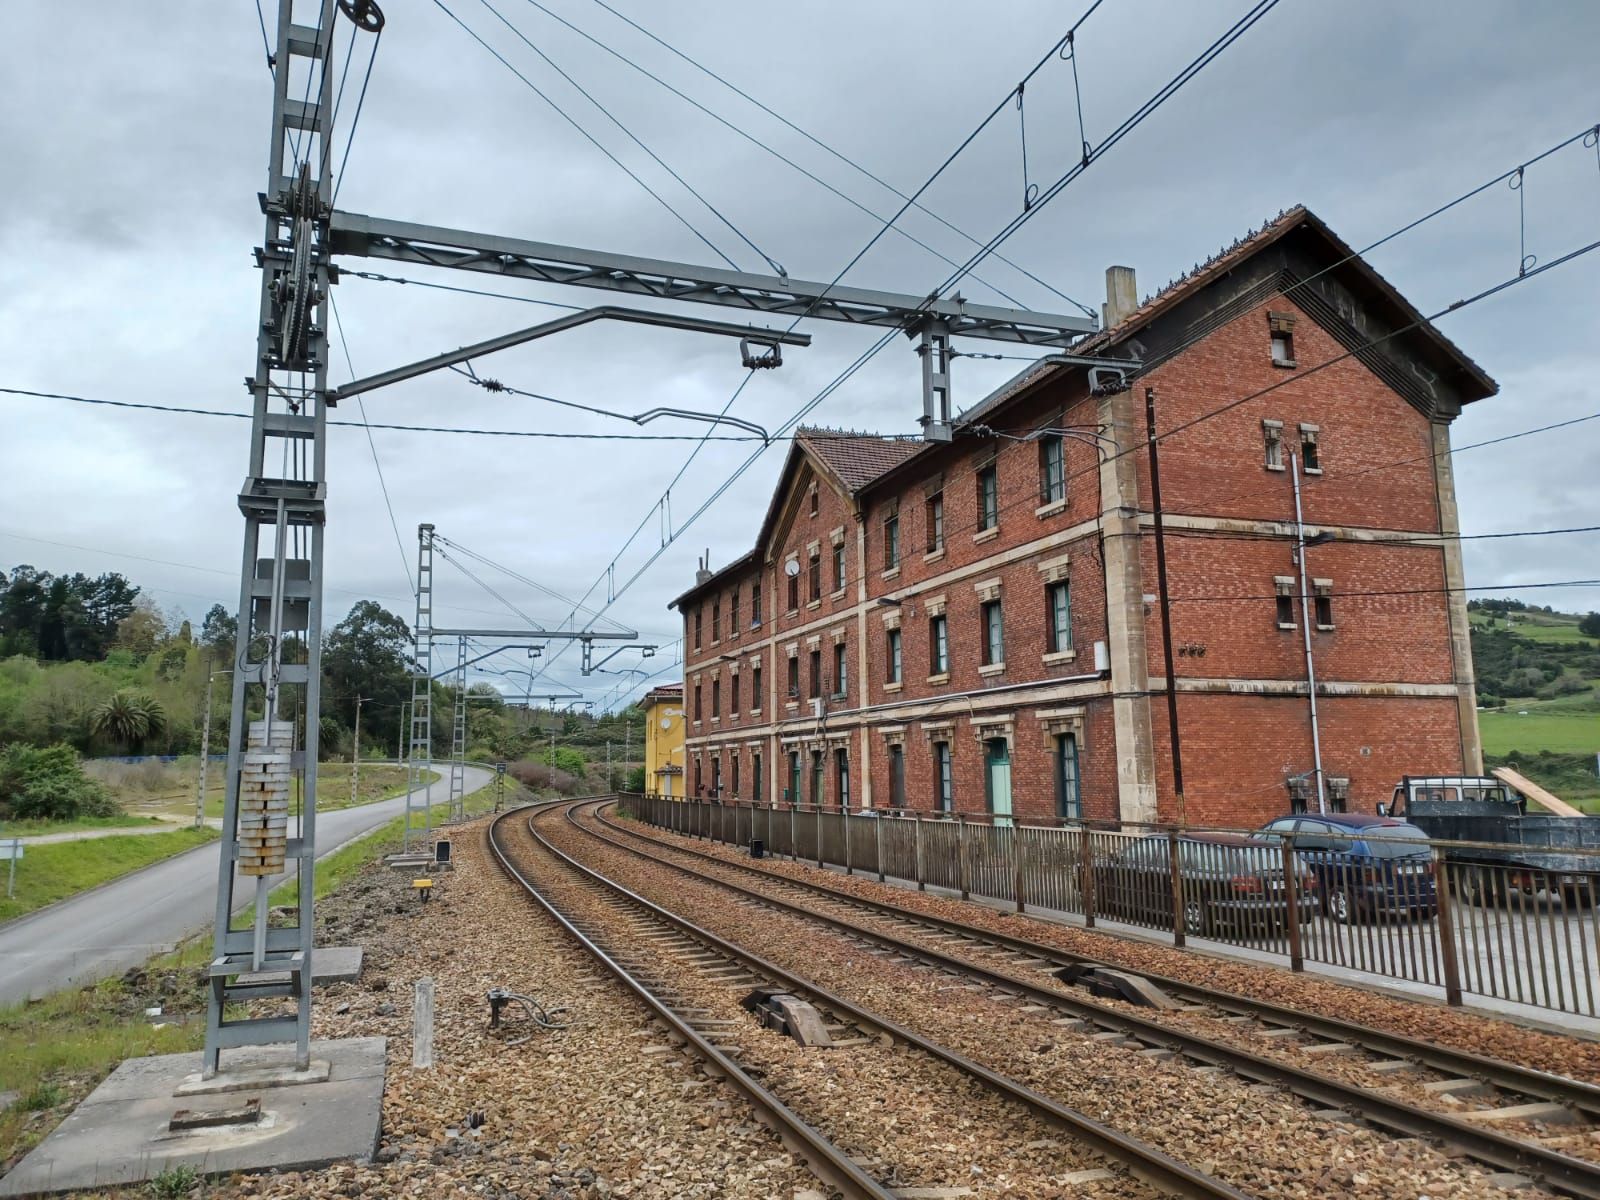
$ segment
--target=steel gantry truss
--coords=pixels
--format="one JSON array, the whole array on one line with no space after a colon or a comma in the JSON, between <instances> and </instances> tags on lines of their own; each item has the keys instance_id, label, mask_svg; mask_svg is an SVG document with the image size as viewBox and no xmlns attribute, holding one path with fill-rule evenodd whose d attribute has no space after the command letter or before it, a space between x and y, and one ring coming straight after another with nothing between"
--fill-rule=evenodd
<instances>
[{"instance_id":1,"label":"steel gantry truss","mask_svg":"<svg viewBox=\"0 0 1600 1200\"><path fill-rule=\"evenodd\" d=\"M256 355L247 383L253 404L249 467L238 501L245 523L231 722L204 1069L216 1073L222 1049L292 1040L300 1066L308 1063L320 678L327 410L336 400L598 319L617 319L742 337L742 362L751 369L780 365L780 346L808 343L792 326L802 318L898 329L917 341L923 364L923 431L929 441L951 438L950 339L966 337L1061 349L1096 330L1093 318L969 303L960 296L916 296L649 259L333 211L329 170L333 135L332 34L339 11L368 35L381 31L385 20L375 0L297 0L316 23L295 24L296 0L280 0L276 26L270 156L262 205L266 232L256 256L261 276ZM792 321L783 332L606 305L353 382L334 394L327 389L329 287L338 280L333 255L382 259L736 309ZM407 840L416 795L425 795L432 759L432 645L435 636L458 636L450 793L453 814L464 791L466 637L576 639L585 643L585 675L590 668L589 642L639 636L586 630L445 630L434 627L431 526L419 534L415 661L407 803ZM267 881L293 864L301 872L296 924L267 927ZM294 1013L230 1019L230 1006L255 998L290 998ZM252 929L231 927L240 884L253 879L257 904ZM289 836L291 783L301 786L295 836ZM1127 367L1126 361L1083 358L1081 364Z\"/></svg>"},{"instance_id":2,"label":"steel gantry truss","mask_svg":"<svg viewBox=\"0 0 1600 1200\"><path fill-rule=\"evenodd\" d=\"M507 649L527 648L534 654L543 648L526 644L531 640L579 640L584 647L584 674L588 674L593 641L622 641L651 655L657 647L639 645L637 631L621 628L611 632L588 629L550 630L532 623L514 629L477 629L441 628L433 624L435 525L426 522L418 526L418 563L413 685L411 753L402 848L409 850L414 829L414 811L421 807L424 845L432 836L432 807L428 792L433 772L432 727L432 681L447 674L453 677L451 756L448 783L450 821L464 819L467 719L466 669L471 664ZM457 644L454 666L436 674L433 669L433 648L436 640L454 638ZM468 639L504 642L484 654L468 659Z\"/></svg>"}]
</instances>

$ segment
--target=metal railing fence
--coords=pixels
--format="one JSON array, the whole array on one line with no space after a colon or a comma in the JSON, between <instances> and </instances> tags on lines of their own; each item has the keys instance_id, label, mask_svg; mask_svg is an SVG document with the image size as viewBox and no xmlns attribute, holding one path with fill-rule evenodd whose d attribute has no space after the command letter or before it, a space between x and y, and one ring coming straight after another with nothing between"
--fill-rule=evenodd
<instances>
[{"instance_id":1,"label":"metal railing fence","mask_svg":"<svg viewBox=\"0 0 1600 1200\"><path fill-rule=\"evenodd\" d=\"M664 830L739 847L761 841L767 854L927 888L1081 917L1088 928L1106 920L1167 934L1177 947L1196 937L1282 957L1297 972L1308 962L1440 988L1449 1004L1460 1004L1465 993L1591 1017L1600 1016L1600 853L1578 850L1550 870L1483 860L1511 847L1435 840L1424 843L1361 835L1379 858L1297 845L1291 835L1271 836L1244 830L1126 825L1117 831L1080 824L1028 825L1007 819L785 805L627 794L620 797L624 813Z\"/></svg>"}]
</instances>

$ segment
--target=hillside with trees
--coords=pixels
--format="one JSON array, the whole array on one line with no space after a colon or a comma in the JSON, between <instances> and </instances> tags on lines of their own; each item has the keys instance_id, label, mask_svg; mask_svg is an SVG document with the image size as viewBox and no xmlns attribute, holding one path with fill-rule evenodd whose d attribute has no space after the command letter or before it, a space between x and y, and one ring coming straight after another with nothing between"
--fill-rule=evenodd
<instances>
[{"instance_id":1,"label":"hillside with trees","mask_svg":"<svg viewBox=\"0 0 1600 1200\"><path fill-rule=\"evenodd\" d=\"M1600 807L1600 781L1595 758L1600 751L1600 613L1565 614L1512 599L1482 599L1468 603L1480 722L1487 767L1511 765L1567 801Z\"/></svg>"},{"instance_id":2,"label":"hillside with trees","mask_svg":"<svg viewBox=\"0 0 1600 1200\"><path fill-rule=\"evenodd\" d=\"M188 756L200 753L208 681L212 688L211 749L225 750L238 634L236 620L222 605L213 605L196 631L189 620L166 612L122 574L55 576L25 564L0 574L0 756L0 799L0 817L7 815L8 795L36 808L49 771L70 759L128 755ZM473 759L513 763L529 784L574 791L620 785L642 757L643 719L637 708L601 717L513 705L488 683L469 688L467 753ZM371 600L362 600L324 634L321 751L323 759L347 759L353 751L359 697L362 757L394 759L409 730L413 659L408 621ZM438 681L433 686L433 742L436 762L449 758L454 691ZM67 779L60 795L77 797L73 811L103 807L103 798ZM613 742L613 780L604 779L606 741Z\"/></svg>"}]
</instances>

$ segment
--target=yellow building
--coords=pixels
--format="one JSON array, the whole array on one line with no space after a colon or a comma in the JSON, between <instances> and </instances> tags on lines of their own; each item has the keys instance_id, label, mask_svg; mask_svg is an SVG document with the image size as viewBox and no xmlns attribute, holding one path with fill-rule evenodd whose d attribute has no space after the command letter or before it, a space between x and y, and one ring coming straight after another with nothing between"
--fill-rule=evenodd
<instances>
[{"instance_id":1,"label":"yellow building","mask_svg":"<svg viewBox=\"0 0 1600 1200\"><path fill-rule=\"evenodd\" d=\"M645 791L682 798L683 794L685 732L682 684L669 684L655 687L641 701L646 716L645 737Z\"/></svg>"}]
</instances>

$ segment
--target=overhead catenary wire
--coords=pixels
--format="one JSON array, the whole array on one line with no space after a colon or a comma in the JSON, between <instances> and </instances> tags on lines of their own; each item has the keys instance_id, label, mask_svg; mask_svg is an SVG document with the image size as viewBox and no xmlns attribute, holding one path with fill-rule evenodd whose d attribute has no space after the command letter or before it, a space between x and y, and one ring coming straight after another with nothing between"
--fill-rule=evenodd
<instances>
[{"instance_id":1,"label":"overhead catenary wire","mask_svg":"<svg viewBox=\"0 0 1600 1200\"><path fill-rule=\"evenodd\" d=\"M359 425L364 431L399 554L409 591L415 596L417 585L410 572L410 559L400 532L380 459L364 405L364 397L358 394L355 398L361 418ZM328 298L334 325L348 369L353 378L356 374L345 334L334 297L330 291Z\"/></svg>"},{"instance_id":2,"label":"overhead catenary wire","mask_svg":"<svg viewBox=\"0 0 1600 1200\"><path fill-rule=\"evenodd\" d=\"M256 7L267 67L269 74L275 74L275 59L270 38L268 34L266 21L262 4L262 0L256 0Z\"/></svg>"},{"instance_id":3,"label":"overhead catenary wire","mask_svg":"<svg viewBox=\"0 0 1600 1200\"><path fill-rule=\"evenodd\" d=\"M371 47L354 113L334 184L330 205L335 205L344 180L351 151L358 129L383 32L381 28L373 34ZM342 98L343 88L342 79L340 90Z\"/></svg>"},{"instance_id":4,"label":"overhead catenary wire","mask_svg":"<svg viewBox=\"0 0 1600 1200\"><path fill-rule=\"evenodd\" d=\"M710 118L746 140L758 149L790 167L830 193L876 221L883 222L886 218L723 115L713 110L640 64L536 0L526 0L530 5ZM958 265L954 260L910 232L896 227L894 232L953 268ZM975 275L978 281L1012 304L1022 307L1022 302L994 283ZM1084 305L1029 274L1029 277L1081 310L1093 315ZM978 244L977 239L961 233L969 241ZM957 233L962 232L947 222L942 222Z\"/></svg>"},{"instance_id":5,"label":"overhead catenary wire","mask_svg":"<svg viewBox=\"0 0 1600 1200\"><path fill-rule=\"evenodd\" d=\"M596 4L688 64L764 112L812 144L903 200L913 199L897 187L799 125L638 22L601 0L595 0ZM1041 287L1092 317L1096 315L1094 310L1061 291L1016 262L997 254L998 259ZM920 202L913 200L914 207L942 226L974 245L982 245L980 241ZM1098 2L1079 18L1063 41L1068 40L1098 6ZM590 36L552 12L553 17L585 37ZM1031 79L1038 67L1025 78Z\"/></svg>"},{"instance_id":6,"label":"overhead catenary wire","mask_svg":"<svg viewBox=\"0 0 1600 1200\"><path fill-rule=\"evenodd\" d=\"M468 25L440 0L431 0L440 10L515 76L615 165L631 178L731 269L738 270L737 264L657 191L591 134L553 99Z\"/></svg>"},{"instance_id":7,"label":"overhead catenary wire","mask_svg":"<svg viewBox=\"0 0 1600 1200\"><path fill-rule=\"evenodd\" d=\"M446 434L491 437L607 441L761 443L794 440L795 434L773 435L767 439L757 435L610 433L475 428L329 419L326 423L329 427L413 433ZM0 386L0 394L175 415L250 420L251 414L243 412L90 397L68 393ZM583 406L541 394L517 389L506 389L515 394L575 407ZM846 431L816 431L807 437L854 437L862 434ZM875 435L910 441L921 441L915 434Z\"/></svg>"},{"instance_id":8,"label":"overhead catenary wire","mask_svg":"<svg viewBox=\"0 0 1600 1200\"><path fill-rule=\"evenodd\" d=\"M786 270L749 237L746 233L664 160L607 108L487 0L478 1L521 41L674 179L750 249L756 254L779 276L787 276Z\"/></svg>"},{"instance_id":9,"label":"overhead catenary wire","mask_svg":"<svg viewBox=\"0 0 1600 1200\"><path fill-rule=\"evenodd\" d=\"M1342 600L1372 598L1462 594L1469 592L1543 590L1559 588L1600 586L1600 577L1569 580L1543 581L1528 583L1500 583L1480 585L1399 589L1345 590L1331 589L1320 594ZM1190 596L1175 595L1170 597L1169 603L1210 603L1278 600L1280 596L1274 593L1246 593L1206 594Z\"/></svg>"},{"instance_id":10,"label":"overhead catenary wire","mask_svg":"<svg viewBox=\"0 0 1600 1200\"><path fill-rule=\"evenodd\" d=\"M600 613L582 607L558 591L464 546L459 543L436 532L434 538L435 544L441 544L458 554L504 574L510 578L555 600L573 607L597 620L605 620L615 626L614 632L623 632L625 627Z\"/></svg>"},{"instance_id":11,"label":"overhead catenary wire","mask_svg":"<svg viewBox=\"0 0 1600 1200\"><path fill-rule=\"evenodd\" d=\"M1011 99L1009 92L962 142L934 170L930 176L870 238L860 250L850 258L807 308L790 322L787 330L792 331L910 208L977 137ZM661 545L606 603L609 608L681 535L758 459L766 447L745 459L696 511L676 529L667 531ZM880 338L778 429L781 434L797 423L893 341L893 329ZM585 600L599 587L601 580L612 576L617 562L656 514L697 457L702 446L695 446L661 497L641 521L584 596ZM1098 8L1103 0L1095 0L1068 30L1024 75L1021 83L1029 82ZM740 383L721 411L725 415L750 381L752 370ZM561 656L559 650L551 662ZM1270 4L1277 0L1262 0Z\"/></svg>"}]
</instances>

